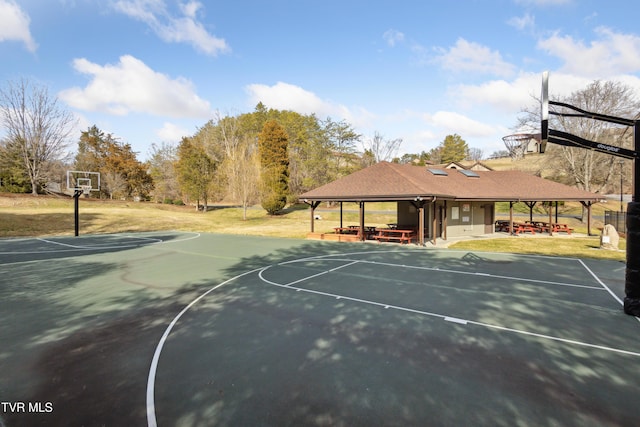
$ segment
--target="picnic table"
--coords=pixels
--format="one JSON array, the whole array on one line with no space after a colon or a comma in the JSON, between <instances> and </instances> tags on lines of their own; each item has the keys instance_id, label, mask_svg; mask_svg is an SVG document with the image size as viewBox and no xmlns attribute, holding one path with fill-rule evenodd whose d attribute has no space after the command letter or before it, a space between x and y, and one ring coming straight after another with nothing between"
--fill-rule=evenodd
<instances>
[{"instance_id":1,"label":"picnic table","mask_svg":"<svg viewBox=\"0 0 640 427\"><path fill-rule=\"evenodd\" d=\"M565 232L570 235L573 229L568 226L568 224L560 223L551 223L540 221L529 221L525 222L528 223L535 227L542 232L546 232L550 231L554 233L557 232Z\"/></svg>"},{"instance_id":2,"label":"picnic table","mask_svg":"<svg viewBox=\"0 0 640 427\"><path fill-rule=\"evenodd\" d=\"M502 231L509 232L513 231L517 235L520 233L529 232L534 235L536 231L539 231L537 227L532 224L527 222L523 223L513 222L513 230L510 229L510 225L509 221L501 220L497 220L495 226L497 231Z\"/></svg>"},{"instance_id":3,"label":"picnic table","mask_svg":"<svg viewBox=\"0 0 640 427\"><path fill-rule=\"evenodd\" d=\"M397 241L400 243L409 243L417 237L414 229L383 228L376 228L377 234L372 237L377 240L380 244L381 241Z\"/></svg>"},{"instance_id":4,"label":"picnic table","mask_svg":"<svg viewBox=\"0 0 640 427\"><path fill-rule=\"evenodd\" d=\"M355 225L351 225L346 227L334 227L335 233L338 234L343 234L360 235L360 226ZM367 238L372 235L376 232L376 227L370 226L365 226L364 228Z\"/></svg>"},{"instance_id":5,"label":"picnic table","mask_svg":"<svg viewBox=\"0 0 640 427\"><path fill-rule=\"evenodd\" d=\"M495 223L495 229L496 231L507 232L509 231L509 221L505 220L497 220Z\"/></svg>"},{"instance_id":6,"label":"picnic table","mask_svg":"<svg viewBox=\"0 0 640 427\"><path fill-rule=\"evenodd\" d=\"M513 225L515 234L518 235L519 233L529 232L534 235L537 229L533 224L527 223L514 223Z\"/></svg>"},{"instance_id":7,"label":"picnic table","mask_svg":"<svg viewBox=\"0 0 640 427\"><path fill-rule=\"evenodd\" d=\"M336 234L358 234L359 232L359 226L349 226L345 227L334 227Z\"/></svg>"}]
</instances>

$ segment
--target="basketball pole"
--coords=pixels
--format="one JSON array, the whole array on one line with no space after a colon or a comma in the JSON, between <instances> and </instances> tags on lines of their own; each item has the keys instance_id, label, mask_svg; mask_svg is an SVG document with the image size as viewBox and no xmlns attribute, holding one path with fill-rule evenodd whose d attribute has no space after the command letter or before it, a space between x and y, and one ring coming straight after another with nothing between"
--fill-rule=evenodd
<instances>
[{"instance_id":1,"label":"basketball pole","mask_svg":"<svg viewBox=\"0 0 640 427\"><path fill-rule=\"evenodd\" d=\"M640 119L628 119L589 112L568 104L549 100L548 89L548 72L544 71L542 78L541 123L541 137L540 152L544 153L547 141L560 145L588 149L632 160L632 199L628 204L626 217L627 227L627 243L626 256L624 312L629 315L640 317L640 176L640 165L638 161L640 157ZM630 127L633 127L633 139L634 149L630 150L620 147L588 140L579 137L565 132L549 129L548 122L549 114L570 117L580 117L608 122ZM571 113L549 112L549 104L571 109L577 113Z\"/></svg>"},{"instance_id":2,"label":"basketball pole","mask_svg":"<svg viewBox=\"0 0 640 427\"><path fill-rule=\"evenodd\" d=\"M83 190L75 190L74 193L74 211L75 233L75 237L79 236L79 201L80 195L84 194Z\"/></svg>"},{"instance_id":3,"label":"basketball pole","mask_svg":"<svg viewBox=\"0 0 640 427\"><path fill-rule=\"evenodd\" d=\"M627 230L626 269L625 276L625 290L624 309L625 313L633 316L640 317L640 185L640 167L637 154L632 163L633 170L632 181L632 200L628 203L626 216ZM640 121L636 120L634 126L634 149L636 154L640 153Z\"/></svg>"}]
</instances>

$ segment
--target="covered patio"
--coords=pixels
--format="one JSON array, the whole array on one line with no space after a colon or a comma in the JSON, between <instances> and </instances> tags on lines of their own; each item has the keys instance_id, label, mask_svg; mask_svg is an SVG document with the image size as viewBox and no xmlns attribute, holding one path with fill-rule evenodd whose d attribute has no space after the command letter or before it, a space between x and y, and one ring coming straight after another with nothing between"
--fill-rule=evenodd
<instances>
[{"instance_id":1,"label":"covered patio","mask_svg":"<svg viewBox=\"0 0 640 427\"><path fill-rule=\"evenodd\" d=\"M343 239L339 238L334 240L364 241L369 237L382 236L389 233L383 229L367 230L365 203L376 202L395 202L397 206L397 221L385 229L410 230L415 230L415 242L423 246L429 240L435 245L437 238L445 240L449 237L480 236L496 232L495 202L510 202L509 232L516 233L513 208L516 203L525 202L530 210L530 221L533 221L533 208L539 203L555 204L555 217L552 208L549 208L548 227L543 231L552 235L560 231L550 224L557 224L557 201L579 201L587 210L587 231L591 235L591 206L601 199L600 195L544 179L519 171L477 171L458 169L445 169L381 162L303 194L299 197L311 207L311 229L310 238L317 237L315 233L315 209L323 202L340 203L340 229L345 228L342 219L342 203L355 202L359 207L359 223L356 231ZM398 239L403 244L406 239Z\"/></svg>"}]
</instances>

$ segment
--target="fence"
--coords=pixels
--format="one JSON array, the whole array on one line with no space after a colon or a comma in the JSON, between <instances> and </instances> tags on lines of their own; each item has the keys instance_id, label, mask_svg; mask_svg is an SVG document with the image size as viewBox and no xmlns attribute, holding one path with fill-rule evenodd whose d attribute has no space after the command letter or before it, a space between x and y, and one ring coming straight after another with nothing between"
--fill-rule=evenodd
<instances>
[{"instance_id":1,"label":"fence","mask_svg":"<svg viewBox=\"0 0 640 427\"><path fill-rule=\"evenodd\" d=\"M626 234L626 212L615 211L605 210L604 215L605 213L605 219L604 221L605 225L610 224L614 226L616 230L619 234Z\"/></svg>"}]
</instances>

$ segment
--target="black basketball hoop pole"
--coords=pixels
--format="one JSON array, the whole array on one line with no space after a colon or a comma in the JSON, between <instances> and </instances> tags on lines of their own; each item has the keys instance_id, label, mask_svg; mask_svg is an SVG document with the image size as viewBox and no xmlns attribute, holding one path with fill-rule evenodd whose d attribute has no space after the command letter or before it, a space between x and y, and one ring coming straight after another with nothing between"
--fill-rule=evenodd
<instances>
[{"instance_id":1,"label":"black basketball hoop pole","mask_svg":"<svg viewBox=\"0 0 640 427\"><path fill-rule=\"evenodd\" d=\"M75 233L75 237L79 236L79 199L82 194L84 194L84 190L76 190L78 189L74 190L74 213Z\"/></svg>"},{"instance_id":2,"label":"black basketball hoop pole","mask_svg":"<svg viewBox=\"0 0 640 427\"><path fill-rule=\"evenodd\" d=\"M627 239L625 285L624 312L640 318L640 165L638 161L640 157L640 121L635 119L629 119L589 112L568 104L549 100L548 95L548 72L544 72L542 81L541 120L541 137L540 152L544 153L547 142L573 147L588 149L632 160L632 199L627 206ZM634 130L633 135L634 149L630 150L619 147L587 140L565 132L549 129L548 124L548 118L549 114L566 117L579 117L608 122L630 127ZM575 111L575 113L564 113L549 111L549 105L563 107Z\"/></svg>"}]
</instances>

